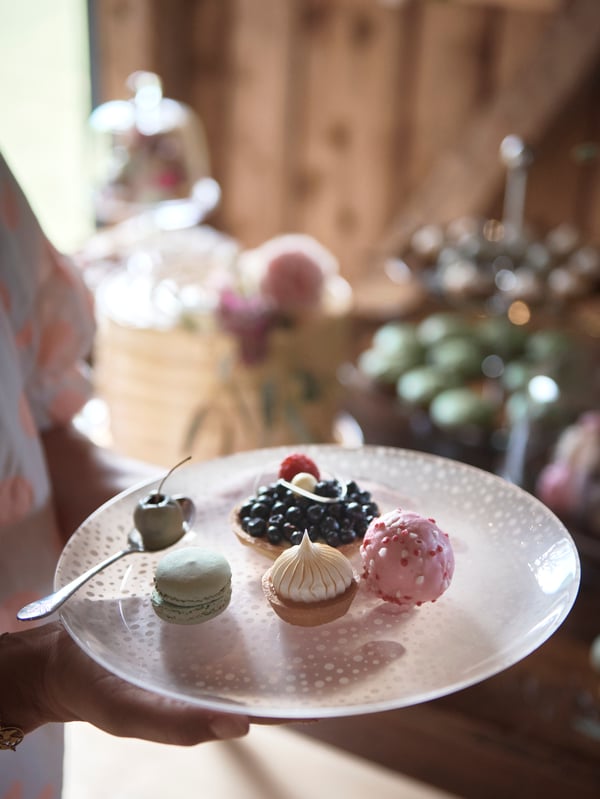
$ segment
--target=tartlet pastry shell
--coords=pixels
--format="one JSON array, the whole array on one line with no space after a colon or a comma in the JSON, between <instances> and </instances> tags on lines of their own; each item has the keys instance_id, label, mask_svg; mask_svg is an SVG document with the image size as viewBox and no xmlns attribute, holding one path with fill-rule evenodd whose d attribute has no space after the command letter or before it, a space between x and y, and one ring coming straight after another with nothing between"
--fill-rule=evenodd
<instances>
[{"instance_id":1,"label":"tartlet pastry shell","mask_svg":"<svg viewBox=\"0 0 600 799\"><path fill-rule=\"evenodd\" d=\"M264 595L274 611L283 621L296 626L310 627L325 624L340 618L347 613L356 595L359 584L359 577L355 572L352 582L345 592L332 599L308 603L285 600L278 596L273 586L271 578L271 569L267 569L262 578L262 587Z\"/></svg>"},{"instance_id":2,"label":"tartlet pastry shell","mask_svg":"<svg viewBox=\"0 0 600 799\"><path fill-rule=\"evenodd\" d=\"M292 545L286 541L280 545L271 544L265 537L254 537L244 531L239 522L239 510L242 505L238 505L232 511L230 515L230 521L232 529L242 544L246 545L274 561L280 554ZM362 542L362 538L357 538L354 542L336 547L337 550L349 558L359 551L360 546ZM319 543L325 543L323 540Z\"/></svg>"}]
</instances>

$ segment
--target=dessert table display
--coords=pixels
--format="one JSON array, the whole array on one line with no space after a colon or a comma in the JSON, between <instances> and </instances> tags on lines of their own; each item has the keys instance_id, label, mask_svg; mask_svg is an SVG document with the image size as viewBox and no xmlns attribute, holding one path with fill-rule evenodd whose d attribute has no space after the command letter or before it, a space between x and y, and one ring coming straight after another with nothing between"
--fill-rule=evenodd
<instances>
[{"instance_id":1,"label":"dessert table display","mask_svg":"<svg viewBox=\"0 0 600 799\"><path fill-rule=\"evenodd\" d=\"M575 227L566 223L541 234L524 216L526 173L532 155L519 137L506 137L500 154L507 171L503 218L497 219L459 218L445 225L427 224L416 230L407 249L385 266L390 278L417 283L424 291L423 303L411 312L374 325L344 375L347 409L355 416L368 443L393 444L449 456L497 473L539 496L585 537L595 536L600 549L600 524L598 520L598 438L593 420L600 406L600 249L587 241ZM560 461L550 472L546 467L555 460Z\"/></svg>"}]
</instances>

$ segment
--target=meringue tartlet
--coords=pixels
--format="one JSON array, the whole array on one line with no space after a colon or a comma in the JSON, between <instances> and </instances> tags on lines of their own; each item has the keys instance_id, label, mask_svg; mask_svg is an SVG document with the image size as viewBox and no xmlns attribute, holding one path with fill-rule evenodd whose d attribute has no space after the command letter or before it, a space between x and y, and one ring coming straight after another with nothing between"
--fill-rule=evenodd
<instances>
[{"instance_id":1,"label":"meringue tartlet","mask_svg":"<svg viewBox=\"0 0 600 799\"><path fill-rule=\"evenodd\" d=\"M305 627L321 625L341 617L348 611L357 592L359 579L349 559L338 550L326 544L313 543L306 532L300 543L283 551L263 576L262 585L265 596L276 614L287 623Z\"/></svg>"}]
</instances>

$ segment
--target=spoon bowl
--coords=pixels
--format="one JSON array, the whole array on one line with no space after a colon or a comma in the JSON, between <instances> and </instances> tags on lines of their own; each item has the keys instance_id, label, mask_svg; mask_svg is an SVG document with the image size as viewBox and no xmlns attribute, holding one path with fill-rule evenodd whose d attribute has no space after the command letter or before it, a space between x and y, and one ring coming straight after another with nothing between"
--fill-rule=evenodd
<instances>
[{"instance_id":1,"label":"spoon bowl","mask_svg":"<svg viewBox=\"0 0 600 799\"><path fill-rule=\"evenodd\" d=\"M150 548L145 547L142 533L134 527L128 534L128 545L85 572L56 591L21 608L17 614L17 619L24 621L31 621L40 619L50 615L60 608L70 597L94 576L113 563L125 556L130 554L148 552ZM195 519L196 511L195 504L190 498L183 496L174 496L173 498L181 508L183 517L183 523L180 537L176 540L170 540L166 548L176 543L192 528ZM153 545L151 551L158 551L157 547Z\"/></svg>"}]
</instances>

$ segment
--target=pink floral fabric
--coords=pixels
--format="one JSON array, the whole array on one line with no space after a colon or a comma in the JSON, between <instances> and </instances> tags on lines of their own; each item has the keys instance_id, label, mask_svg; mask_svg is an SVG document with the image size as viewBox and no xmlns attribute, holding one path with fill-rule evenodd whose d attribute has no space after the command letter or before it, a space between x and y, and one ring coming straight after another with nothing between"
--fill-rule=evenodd
<instances>
[{"instance_id":1,"label":"pink floral fabric","mask_svg":"<svg viewBox=\"0 0 600 799\"><path fill-rule=\"evenodd\" d=\"M39 432L70 420L90 394L84 359L91 347L94 329L92 306L89 295L77 271L46 239L17 183L0 154L0 632L22 629L14 614L25 603L50 591L60 544L52 510L50 487ZM0 752L0 799L58 799L61 791L62 752L62 726L48 725L28 736L15 752ZM6 720L18 724L18 719Z\"/></svg>"}]
</instances>

